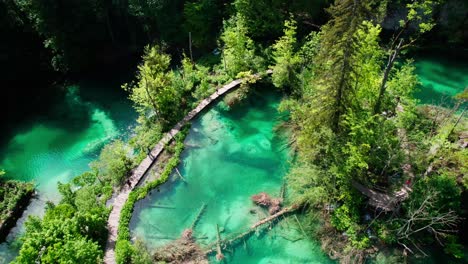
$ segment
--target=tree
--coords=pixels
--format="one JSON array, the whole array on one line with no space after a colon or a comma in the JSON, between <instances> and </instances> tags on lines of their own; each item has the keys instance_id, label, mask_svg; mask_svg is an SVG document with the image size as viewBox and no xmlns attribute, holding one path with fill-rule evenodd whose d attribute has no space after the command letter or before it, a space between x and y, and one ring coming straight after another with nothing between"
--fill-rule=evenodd
<instances>
[{"instance_id":1,"label":"tree","mask_svg":"<svg viewBox=\"0 0 468 264\"><path fill-rule=\"evenodd\" d=\"M166 0L128 0L128 12L139 20L144 32L147 34L147 41L150 42L159 39L167 43L174 44L180 44L186 39L186 35L183 33L181 34L182 29L183 15L180 11L183 7L184 1L180 0L174 0L170 1Z\"/></svg>"},{"instance_id":2,"label":"tree","mask_svg":"<svg viewBox=\"0 0 468 264\"><path fill-rule=\"evenodd\" d=\"M115 186L120 186L124 181L133 167L133 161L129 155L130 150L125 144L125 143L119 140L117 140L105 146L101 152L98 160L94 161L90 164L90 167L98 172L98 177L101 182L105 182L110 183Z\"/></svg>"},{"instance_id":3,"label":"tree","mask_svg":"<svg viewBox=\"0 0 468 264\"><path fill-rule=\"evenodd\" d=\"M124 89L130 92L130 99L135 103L135 107L141 116L148 118L155 117L154 119L165 125L177 118L176 111L178 103L180 99L180 93L173 88L172 83L172 75L169 70L170 60L170 56L163 53L157 44L152 46L146 46L143 58L143 63L138 66L137 82L133 84L127 84L123 85Z\"/></svg>"},{"instance_id":4,"label":"tree","mask_svg":"<svg viewBox=\"0 0 468 264\"><path fill-rule=\"evenodd\" d=\"M354 93L354 73L357 66L355 61L357 40L355 34L363 25L362 23L370 7L370 3L359 0L338 0L327 10L331 16L330 21L323 27L320 46L321 47L316 61L319 65L315 79L318 89L317 94L322 109L320 118L322 122L329 124L331 128L335 133L339 132L339 126L342 116L350 105L350 101Z\"/></svg>"},{"instance_id":5,"label":"tree","mask_svg":"<svg viewBox=\"0 0 468 264\"><path fill-rule=\"evenodd\" d=\"M272 78L273 83L276 87L283 88L286 86L296 86L297 81L296 79L299 72L299 67L301 60L298 54L295 52L296 48L296 22L292 19L284 22L284 34L273 46L273 57L275 61L275 64L272 68L273 71Z\"/></svg>"},{"instance_id":6,"label":"tree","mask_svg":"<svg viewBox=\"0 0 468 264\"><path fill-rule=\"evenodd\" d=\"M62 204L55 206L49 206L42 221L36 217L30 217L26 223L26 231L20 251L19 255L13 263L33 263L37 262L44 263L97 263L102 259L103 252L97 243L88 238L87 231L91 231L92 226L88 226L84 222L80 222L77 211L70 204Z\"/></svg>"},{"instance_id":7,"label":"tree","mask_svg":"<svg viewBox=\"0 0 468 264\"><path fill-rule=\"evenodd\" d=\"M404 20L399 20L399 27L392 37L388 51L389 56L383 75L379 91L379 95L374 107L373 114L380 114L382 102L386 89L387 82L395 62L398 57L401 50L410 46L423 34L431 30L435 24L432 17L432 9L440 2L437 0L418 0L410 2L406 5L407 11L407 15ZM416 28L416 32L412 32L411 28Z\"/></svg>"},{"instance_id":8,"label":"tree","mask_svg":"<svg viewBox=\"0 0 468 264\"><path fill-rule=\"evenodd\" d=\"M283 22L287 17L287 13L286 9L288 5L287 1L279 0L236 0L234 3L235 9L238 14L243 17L245 24L252 36L257 38L273 36L273 38L279 36L281 33Z\"/></svg>"},{"instance_id":9,"label":"tree","mask_svg":"<svg viewBox=\"0 0 468 264\"><path fill-rule=\"evenodd\" d=\"M261 67L262 62L260 57L256 56L255 51L254 41L247 36L248 32L244 18L240 15L237 15L225 22L223 31L221 35L221 39L223 43L222 52L223 59L225 62L227 72L231 77L235 77L238 73L251 70L256 70Z\"/></svg>"},{"instance_id":10,"label":"tree","mask_svg":"<svg viewBox=\"0 0 468 264\"><path fill-rule=\"evenodd\" d=\"M77 71L90 64L92 60L98 53L99 44L108 41L112 42L112 35L106 22L108 15L102 0L87 0L83 1L77 0L64 1L44 0L13 0L19 8L27 17L35 31L43 38L45 48L49 49L53 55L51 63L55 70L59 70L65 72L70 70Z\"/></svg>"},{"instance_id":11,"label":"tree","mask_svg":"<svg viewBox=\"0 0 468 264\"><path fill-rule=\"evenodd\" d=\"M411 249L404 243L411 242L413 246L426 256L425 252L418 247L420 235L428 231L439 244L443 245L443 241L448 235L456 233L456 228L460 219L456 211L460 206L460 201L461 189L458 187L455 179L444 175L437 175L433 177L419 180L415 185L409 200L404 204L405 216L391 220L399 222L399 227L396 232L399 243L409 250Z\"/></svg>"},{"instance_id":12,"label":"tree","mask_svg":"<svg viewBox=\"0 0 468 264\"><path fill-rule=\"evenodd\" d=\"M194 46L204 48L212 47L216 45L216 36L222 26L223 10L222 2L213 0L198 0L191 2L189 1L184 3L184 28L186 32L191 32Z\"/></svg>"}]
</instances>

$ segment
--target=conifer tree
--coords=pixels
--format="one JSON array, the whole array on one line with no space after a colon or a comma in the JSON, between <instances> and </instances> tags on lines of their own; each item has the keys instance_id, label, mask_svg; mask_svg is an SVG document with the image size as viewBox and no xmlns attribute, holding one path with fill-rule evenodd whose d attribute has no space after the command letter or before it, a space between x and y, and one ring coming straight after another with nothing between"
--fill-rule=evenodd
<instances>
[{"instance_id":1,"label":"conifer tree","mask_svg":"<svg viewBox=\"0 0 468 264\"><path fill-rule=\"evenodd\" d=\"M342 116L349 106L349 102L353 92L353 75L356 64L354 58L358 49L355 49L357 42L355 34L362 25L367 13L370 8L371 2L359 0L336 0L334 4L328 9L331 19L323 28L321 39L321 48L316 61L319 65L315 79L318 89L316 97L319 101L314 102L323 108L320 112L322 121L329 124L331 128L335 133L339 131L339 124Z\"/></svg>"}]
</instances>

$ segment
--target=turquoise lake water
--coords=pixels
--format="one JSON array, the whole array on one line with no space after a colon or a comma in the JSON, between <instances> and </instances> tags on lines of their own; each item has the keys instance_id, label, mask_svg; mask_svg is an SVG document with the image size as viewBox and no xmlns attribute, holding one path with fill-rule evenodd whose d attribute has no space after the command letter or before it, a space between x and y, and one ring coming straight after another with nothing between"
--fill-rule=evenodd
<instances>
[{"instance_id":1,"label":"turquoise lake water","mask_svg":"<svg viewBox=\"0 0 468 264\"><path fill-rule=\"evenodd\" d=\"M172 227L167 223L168 236L178 236L184 225L190 222L203 202L215 203L207 209L206 224L200 224L197 231L206 234L209 239L213 239L215 221L225 225L230 232L235 232L254 220L256 216L244 213L251 205L247 193L251 194L261 190L277 193L287 166L287 156L281 152L269 152L264 149L279 147L278 139L272 133L271 128L276 120L263 120L267 118L275 118L276 113L273 106L277 103L273 98L265 109L238 109L231 113L220 111L219 107L210 111L194 125L193 129L199 129L200 133L192 132L189 138L194 146L198 145L203 148L189 147L185 153L183 166L180 171L193 181L200 176L209 187L199 186L202 191L192 194L190 206L182 207L186 212L185 218L176 218ZM22 180L33 180L37 185L39 196L28 209L27 214L40 215L46 200L58 201L59 197L56 186L57 181L66 182L87 169L89 162L96 158L103 145L113 139L121 137L127 138L136 116L126 95L120 88L120 83L82 82L67 89L65 99L56 103L47 115L42 115L19 124L11 124L12 136L1 141L0 150L0 167L6 170L10 178ZM416 94L422 103L439 102L442 97L454 95L468 86L468 63L441 56L427 56L416 59L417 72L424 88ZM252 258L252 263L274 259L283 259L310 258L297 253L293 248L302 251L309 249L316 254L317 262L324 261L315 243L303 241L291 248L281 237L285 235L266 235L260 238L250 237L248 251L238 250L228 257L231 261L239 259L247 262L247 256ZM152 212L144 209L145 203L157 202L155 197L151 196L141 203L136 215L132 222L132 229L136 236L143 236L145 226L138 222L138 218L161 217L162 213ZM189 193L185 194L180 198L172 198L175 192L186 191L200 183L191 182L190 187L174 182L172 190L161 189L161 201L179 203L186 199ZM7 262L16 254L16 249L6 242L0 245L0 263ZM270 234L285 232L293 238L299 235L295 230L281 230L282 226L277 226ZM237 171L234 176L227 173L207 180L207 170L212 174L227 171ZM156 246L167 241L148 238L149 245ZM233 143L237 136L243 138L242 146ZM220 124L222 133L209 130ZM230 215L234 215L238 219L222 222ZM253 124L245 125L242 118L249 118ZM213 144L212 140L204 136L208 135L219 142ZM245 181L241 188L237 181ZM21 230L17 228L13 230L14 235ZM231 130L223 130L224 125ZM245 177L251 173L256 175L249 177ZM209 117L214 119L202 121ZM173 214L180 215L180 211Z\"/></svg>"},{"instance_id":2,"label":"turquoise lake water","mask_svg":"<svg viewBox=\"0 0 468 264\"><path fill-rule=\"evenodd\" d=\"M16 135L7 140L5 145L0 147L0 167L7 172L7 177L18 180L33 181L37 186L38 197L33 199L24 216L29 215L42 215L44 206L46 201L60 201L60 196L57 189L57 182L67 182L88 169L88 164L97 157L102 147L113 139L128 137L137 116L125 94L118 83L112 84L105 84L93 82L84 82L68 87L63 101L57 102L46 115L38 116L33 120L15 126ZM6 243L0 244L0 263L8 263L17 253L17 247L12 243L21 231L26 217L22 217L18 222L17 227L13 229Z\"/></svg>"},{"instance_id":3,"label":"turquoise lake water","mask_svg":"<svg viewBox=\"0 0 468 264\"><path fill-rule=\"evenodd\" d=\"M187 182L175 178L162 188L136 204L135 211L131 223L131 229L134 236L144 240L152 248L163 245L180 236L183 230L190 227L202 205L206 204L206 209L194 231L194 237L204 237L197 241L202 247L216 241L216 227L217 223L224 231L222 236L233 236L247 230L252 224L269 214L251 202L251 196L261 192L269 193L273 197L278 197L289 163L288 150L285 146L284 138L274 132L275 126L281 122L281 116L277 110L281 97L277 94L262 89L261 94L252 95L244 102L228 111L222 101L194 121L186 142L187 147L182 154L182 161L178 169ZM328 259L321 251L317 242L306 239L290 219L281 223L265 234L253 235L244 245L235 248L232 253L226 252L226 263L330 263Z\"/></svg>"}]
</instances>

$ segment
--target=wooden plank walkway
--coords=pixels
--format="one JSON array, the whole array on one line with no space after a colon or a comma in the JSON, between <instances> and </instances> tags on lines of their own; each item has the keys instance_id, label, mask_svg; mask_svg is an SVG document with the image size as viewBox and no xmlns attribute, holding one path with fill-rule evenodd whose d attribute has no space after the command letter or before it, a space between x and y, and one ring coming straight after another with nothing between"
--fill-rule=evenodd
<instances>
[{"instance_id":1,"label":"wooden plank walkway","mask_svg":"<svg viewBox=\"0 0 468 264\"><path fill-rule=\"evenodd\" d=\"M398 128L397 133L400 140L400 147L405 155L405 159L401 167L403 173L409 180L410 184L403 184L401 188L397 191L392 194L383 193L366 187L355 181L352 182L353 187L369 198L369 205L375 208L380 209L387 212L392 211L396 209L398 204L399 203L407 199L412 191L411 185L413 184L415 176L411 163L410 156L410 151L411 147L407 136L407 132L405 128ZM398 104L395 111L399 114L404 112L403 104L399 103Z\"/></svg>"},{"instance_id":2,"label":"wooden plank walkway","mask_svg":"<svg viewBox=\"0 0 468 264\"><path fill-rule=\"evenodd\" d=\"M108 220L107 226L109 233L105 250L104 263L108 264L112 264L116 263L115 252L115 246L117 238L118 225L122 208L128 198L131 191L135 188L156 159L160 155L163 150L165 145L171 141L175 135L179 132L181 128L202 111L210 104L218 98L231 90L241 84L243 79L237 79L228 84L221 87L208 97L201 101L196 108L191 111L168 132L163 137L150 152L153 158L147 156L133 172L129 179L130 184L123 187L117 195L113 203L113 207ZM273 72L269 70L265 73L270 74ZM260 77L260 74L255 74L256 77Z\"/></svg>"},{"instance_id":3,"label":"wooden plank walkway","mask_svg":"<svg viewBox=\"0 0 468 264\"><path fill-rule=\"evenodd\" d=\"M411 192L411 188L406 185L403 185L400 190L397 191L392 195L374 190L366 187L359 183L355 181L352 182L353 187L369 198L369 205L375 208L380 209L387 212L395 210L398 203L403 201L408 197L408 193Z\"/></svg>"}]
</instances>

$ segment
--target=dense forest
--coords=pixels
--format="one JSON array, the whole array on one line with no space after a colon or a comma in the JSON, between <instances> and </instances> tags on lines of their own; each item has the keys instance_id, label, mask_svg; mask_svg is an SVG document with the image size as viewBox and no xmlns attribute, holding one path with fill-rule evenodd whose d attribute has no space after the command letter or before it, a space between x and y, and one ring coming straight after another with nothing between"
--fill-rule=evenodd
<instances>
[{"instance_id":1,"label":"dense forest","mask_svg":"<svg viewBox=\"0 0 468 264\"><path fill-rule=\"evenodd\" d=\"M127 142L116 140L105 146L97 160L90 164L90 170L76 177L72 182L58 184L62 199L58 204L48 202L44 218L32 217L28 220L16 263L102 263L108 234L106 226L111 209L106 204L113 193L125 188L132 170L146 158L150 149L180 120L201 101L232 80L243 78L240 88L224 98L228 105L238 104L247 97L253 84L269 82L285 96L278 109L290 115L277 129L286 135L294 160L287 177L288 204L303 214L302 225L309 236L319 240L324 252L343 263L363 263L379 251L392 249L389 263L404 263L408 256L426 256L432 247L442 248L450 259L465 259L468 229L467 222L468 154L467 145L468 121L465 116L468 98L468 88L453 98L450 106L420 105L413 92L420 87L412 57L423 49L442 48L450 52L468 48L468 3L456 0L407 0L366 1L360 0L311 1L257 0L116 0L6 0L0 2L0 34L6 36L0 45L0 55L4 100L4 125L44 110L50 97L60 97L65 82L84 76L111 76L123 69L136 69L134 80L123 85L139 116L133 137ZM131 192L121 212L116 249L117 263L150 263L162 260L151 253L139 241L131 242L128 226L134 203L167 179L178 163L186 130L166 149L172 157L163 168L161 179ZM11 192L12 200L18 200L21 187L31 192L30 185L18 187L17 194L2 187L13 183L0 179L2 197ZM13 207L2 200L2 211ZM34 107L21 108L25 103Z\"/></svg>"}]
</instances>

